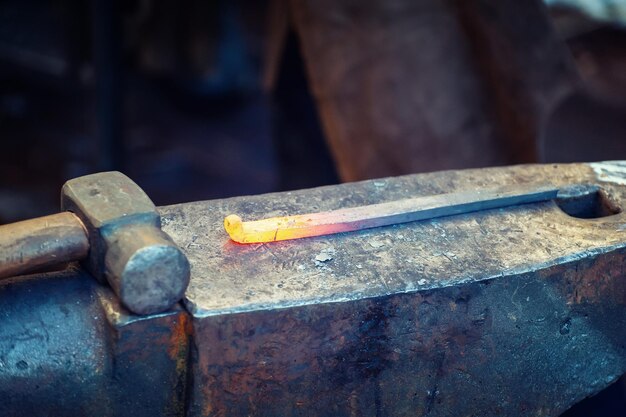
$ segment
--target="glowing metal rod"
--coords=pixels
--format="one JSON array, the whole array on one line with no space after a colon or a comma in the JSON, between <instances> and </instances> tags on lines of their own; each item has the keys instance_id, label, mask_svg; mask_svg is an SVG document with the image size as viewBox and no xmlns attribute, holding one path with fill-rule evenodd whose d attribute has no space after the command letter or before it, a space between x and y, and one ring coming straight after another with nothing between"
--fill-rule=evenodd
<instances>
[{"instance_id":1,"label":"glowing metal rod","mask_svg":"<svg viewBox=\"0 0 626 417\"><path fill-rule=\"evenodd\" d=\"M546 201L556 197L559 189L551 186L519 185L509 187L417 197L376 204L340 209L326 212L277 217L245 222L237 215L229 215L224 220L224 226L233 241L240 243L260 243L294 239L346 232L461 214L522 204Z\"/></svg>"}]
</instances>

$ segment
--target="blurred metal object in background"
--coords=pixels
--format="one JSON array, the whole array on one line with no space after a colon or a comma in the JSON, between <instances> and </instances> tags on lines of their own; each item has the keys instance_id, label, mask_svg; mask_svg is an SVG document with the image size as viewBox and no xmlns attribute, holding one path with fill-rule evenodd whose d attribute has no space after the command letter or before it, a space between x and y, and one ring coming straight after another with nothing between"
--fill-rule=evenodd
<instances>
[{"instance_id":1,"label":"blurred metal object in background","mask_svg":"<svg viewBox=\"0 0 626 417\"><path fill-rule=\"evenodd\" d=\"M322 124L341 178L345 181L450 168L487 166L538 161L537 143L543 125L558 102L572 90L577 79L573 63L551 26L547 9L541 1L479 1L447 3L409 0L392 2L344 1L279 1L288 12L280 14L289 23L276 26L279 31L291 26L298 34L313 96L317 104Z\"/></svg>"},{"instance_id":2,"label":"blurred metal object in background","mask_svg":"<svg viewBox=\"0 0 626 417\"><path fill-rule=\"evenodd\" d=\"M567 8L575 10L591 19L601 22L619 25L626 26L626 2L618 0L544 0L546 4L552 7L558 7Z\"/></svg>"}]
</instances>

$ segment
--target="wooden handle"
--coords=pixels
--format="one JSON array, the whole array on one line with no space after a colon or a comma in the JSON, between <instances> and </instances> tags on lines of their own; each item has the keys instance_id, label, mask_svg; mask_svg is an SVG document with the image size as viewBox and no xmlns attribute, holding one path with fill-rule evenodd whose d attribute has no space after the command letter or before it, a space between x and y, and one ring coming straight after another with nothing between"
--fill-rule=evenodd
<instances>
[{"instance_id":1,"label":"wooden handle","mask_svg":"<svg viewBox=\"0 0 626 417\"><path fill-rule=\"evenodd\" d=\"M23 274L81 259L88 255L89 243L87 235L82 223L71 211L0 226L0 279Z\"/></svg>"}]
</instances>

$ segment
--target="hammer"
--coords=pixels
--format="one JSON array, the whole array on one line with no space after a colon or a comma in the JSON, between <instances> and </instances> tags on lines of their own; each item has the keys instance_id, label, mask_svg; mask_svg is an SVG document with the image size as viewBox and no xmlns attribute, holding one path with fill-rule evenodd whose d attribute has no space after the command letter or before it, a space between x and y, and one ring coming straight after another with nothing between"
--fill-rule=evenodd
<instances>
[{"instance_id":1,"label":"hammer","mask_svg":"<svg viewBox=\"0 0 626 417\"><path fill-rule=\"evenodd\" d=\"M188 285L190 277L190 265L185 255L166 233L161 230L161 219L156 207L140 187L120 172L104 172L72 179L64 184L61 194L61 213L1 226L0 231L0 278L23 274L73 261L81 261L88 271L101 282L108 282L125 307L137 314L150 314L166 310L181 299Z\"/></svg>"}]
</instances>

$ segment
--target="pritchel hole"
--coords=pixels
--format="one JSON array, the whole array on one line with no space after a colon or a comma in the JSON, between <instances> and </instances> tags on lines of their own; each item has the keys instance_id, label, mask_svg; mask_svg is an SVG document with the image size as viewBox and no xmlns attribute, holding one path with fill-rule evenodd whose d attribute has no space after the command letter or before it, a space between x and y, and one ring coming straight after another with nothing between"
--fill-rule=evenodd
<instances>
[{"instance_id":1,"label":"pritchel hole","mask_svg":"<svg viewBox=\"0 0 626 417\"><path fill-rule=\"evenodd\" d=\"M605 217L620 213L623 209L613 200L609 196L602 188L596 185L578 185L572 187L566 188L559 192L557 196L556 202L560 209L570 216L578 218L588 219Z\"/></svg>"}]
</instances>

